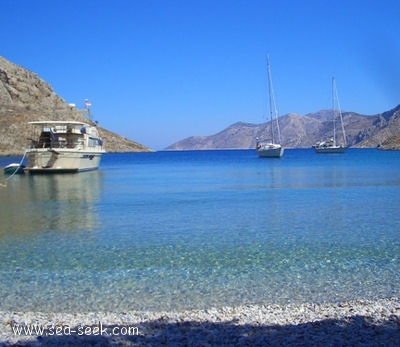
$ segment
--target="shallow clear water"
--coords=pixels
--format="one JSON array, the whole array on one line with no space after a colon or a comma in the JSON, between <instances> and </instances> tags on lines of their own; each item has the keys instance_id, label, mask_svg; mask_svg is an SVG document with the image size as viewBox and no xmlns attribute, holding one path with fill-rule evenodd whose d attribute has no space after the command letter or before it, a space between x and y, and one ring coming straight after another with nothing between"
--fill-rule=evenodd
<instances>
[{"instance_id":1,"label":"shallow clear water","mask_svg":"<svg viewBox=\"0 0 400 347\"><path fill-rule=\"evenodd\" d=\"M15 176L8 181L7 187L0 187L0 310L80 311L97 310L178 310L227 305L335 301L362 298L382 298L400 295L400 152L350 149L345 155L319 155L310 150L286 150L283 159L259 159L253 150L137 153L104 155L99 171L71 175ZM20 159L2 157L0 167ZM0 175L3 184L6 177Z\"/></svg>"}]
</instances>

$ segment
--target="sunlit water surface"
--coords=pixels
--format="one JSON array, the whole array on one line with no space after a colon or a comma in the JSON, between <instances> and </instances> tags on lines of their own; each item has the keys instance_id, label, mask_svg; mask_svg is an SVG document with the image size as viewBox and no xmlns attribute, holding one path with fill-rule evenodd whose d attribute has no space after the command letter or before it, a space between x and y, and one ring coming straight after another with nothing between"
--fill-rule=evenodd
<instances>
[{"instance_id":1,"label":"sunlit water surface","mask_svg":"<svg viewBox=\"0 0 400 347\"><path fill-rule=\"evenodd\" d=\"M310 150L286 150L283 159L259 159L253 150L137 153L104 155L99 171L76 174L16 176L7 181L7 187L0 186L0 310L69 311L173 310L196 309L229 305L339 301L362 298L372 299L400 296L400 152L353 149L342 155L319 155ZM1 157L0 167L20 158ZM3 185L7 177L0 174Z\"/></svg>"}]
</instances>

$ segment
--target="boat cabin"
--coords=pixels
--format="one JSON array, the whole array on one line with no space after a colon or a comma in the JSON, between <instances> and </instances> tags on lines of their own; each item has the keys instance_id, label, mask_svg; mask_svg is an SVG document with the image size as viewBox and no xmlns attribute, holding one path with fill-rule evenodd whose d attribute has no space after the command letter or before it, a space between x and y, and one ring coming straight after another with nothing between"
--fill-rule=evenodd
<instances>
[{"instance_id":1,"label":"boat cabin","mask_svg":"<svg viewBox=\"0 0 400 347\"><path fill-rule=\"evenodd\" d=\"M56 148L79 149L92 149L102 147L103 144L100 138L96 127L94 126L79 122L31 122L31 124L38 126L40 133L36 140L32 139L31 148Z\"/></svg>"}]
</instances>

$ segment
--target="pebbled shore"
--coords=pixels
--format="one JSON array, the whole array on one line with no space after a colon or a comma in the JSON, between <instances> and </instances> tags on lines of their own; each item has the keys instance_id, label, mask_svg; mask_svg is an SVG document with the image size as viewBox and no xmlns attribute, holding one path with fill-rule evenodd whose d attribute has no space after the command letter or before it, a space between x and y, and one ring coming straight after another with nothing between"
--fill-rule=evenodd
<instances>
[{"instance_id":1,"label":"pebbled shore","mask_svg":"<svg viewBox=\"0 0 400 347\"><path fill-rule=\"evenodd\" d=\"M170 346L287 346L400 346L400 298L374 300L361 300L332 304L303 304L248 306L179 312L143 312L133 311L117 313L75 313L0 312L0 346L110 346ZM80 332L79 328L90 326L94 328L100 323L110 333L114 327L136 327L138 334L130 336L112 336L104 334L88 336L76 333L48 336L16 336L12 330L12 326L34 324L44 326L58 326L67 327Z\"/></svg>"}]
</instances>

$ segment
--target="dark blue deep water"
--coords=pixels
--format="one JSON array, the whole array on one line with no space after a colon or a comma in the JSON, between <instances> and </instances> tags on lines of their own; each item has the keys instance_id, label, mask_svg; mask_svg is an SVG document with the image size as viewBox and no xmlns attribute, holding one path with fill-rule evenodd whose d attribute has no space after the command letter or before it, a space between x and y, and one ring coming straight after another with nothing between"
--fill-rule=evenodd
<instances>
[{"instance_id":1,"label":"dark blue deep water","mask_svg":"<svg viewBox=\"0 0 400 347\"><path fill-rule=\"evenodd\" d=\"M400 295L400 152L388 152L371 149L350 149L346 154L336 155L317 154L310 150L286 150L283 159L259 159L254 150L162 152L104 155L99 171L67 175L15 176L5 183L6 176L0 175L0 310L69 311L178 310L250 304L263 304L297 302L335 302L344 300L384 298ZM20 158L1 157L0 167Z\"/></svg>"}]
</instances>

